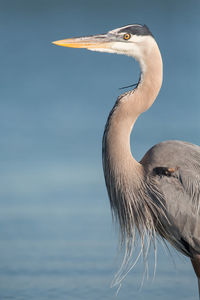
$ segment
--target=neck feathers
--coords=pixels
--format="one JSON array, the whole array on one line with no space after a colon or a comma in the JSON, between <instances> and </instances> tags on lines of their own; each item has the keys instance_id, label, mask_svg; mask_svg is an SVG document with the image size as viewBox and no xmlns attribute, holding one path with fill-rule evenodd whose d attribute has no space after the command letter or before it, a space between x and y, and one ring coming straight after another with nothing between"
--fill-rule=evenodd
<instances>
[{"instance_id":1,"label":"neck feathers","mask_svg":"<svg viewBox=\"0 0 200 300\"><path fill-rule=\"evenodd\" d=\"M152 105L158 94L162 83L162 59L156 42L153 48L148 52L144 58L139 60L142 71L141 81L135 89L119 97L112 110L108 118L105 128L103 139L103 164L105 179L111 205L112 213L119 223L120 227L122 242L124 242L129 249L126 253L125 264L128 263L134 245L135 229L136 227L141 237L142 245L142 250L144 250L144 245L145 233L147 233L150 239L155 236L155 230L154 221L158 216L162 214L162 210L158 212L155 204L149 199L160 199L159 192L153 182L146 183L145 174L142 165L133 158L130 147L130 135L134 124L138 116Z\"/></svg>"},{"instance_id":2,"label":"neck feathers","mask_svg":"<svg viewBox=\"0 0 200 300\"><path fill-rule=\"evenodd\" d=\"M112 110L108 118L105 128L103 143L103 156L104 160L109 159L113 169L118 170L118 172L123 172L127 173L127 164L129 168L133 167L140 170L141 166L136 162L131 153L130 144L130 135L135 122L140 114L150 108L157 96L161 87L162 81L162 60L159 49L155 41L153 39L154 43L151 48L139 61L142 70L141 79L137 87L133 90L119 97Z\"/></svg>"}]
</instances>

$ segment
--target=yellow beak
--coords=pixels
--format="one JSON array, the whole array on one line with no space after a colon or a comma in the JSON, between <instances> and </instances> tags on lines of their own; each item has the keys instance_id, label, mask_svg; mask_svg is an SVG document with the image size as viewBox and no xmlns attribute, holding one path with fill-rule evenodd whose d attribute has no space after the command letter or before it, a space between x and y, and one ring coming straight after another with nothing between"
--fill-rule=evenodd
<instances>
[{"instance_id":1,"label":"yellow beak","mask_svg":"<svg viewBox=\"0 0 200 300\"><path fill-rule=\"evenodd\" d=\"M52 42L53 44L66 47L77 48L85 48L90 49L103 48L107 48L111 41L110 38L108 38L106 34L104 35L98 35L85 37L66 39L60 40Z\"/></svg>"}]
</instances>

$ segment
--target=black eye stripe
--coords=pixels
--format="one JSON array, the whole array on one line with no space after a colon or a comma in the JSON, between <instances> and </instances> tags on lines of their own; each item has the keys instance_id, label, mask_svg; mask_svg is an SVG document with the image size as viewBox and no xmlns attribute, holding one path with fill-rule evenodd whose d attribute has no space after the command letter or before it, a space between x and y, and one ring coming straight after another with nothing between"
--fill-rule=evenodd
<instances>
[{"instance_id":1,"label":"black eye stripe","mask_svg":"<svg viewBox=\"0 0 200 300\"><path fill-rule=\"evenodd\" d=\"M148 35L152 36L152 34L146 25L140 26L142 25L128 25L127 27L123 28L118 32L120 33L124 33L122 32L134 35L142 35L140 36Z\"/></svg>"}]
</instances>

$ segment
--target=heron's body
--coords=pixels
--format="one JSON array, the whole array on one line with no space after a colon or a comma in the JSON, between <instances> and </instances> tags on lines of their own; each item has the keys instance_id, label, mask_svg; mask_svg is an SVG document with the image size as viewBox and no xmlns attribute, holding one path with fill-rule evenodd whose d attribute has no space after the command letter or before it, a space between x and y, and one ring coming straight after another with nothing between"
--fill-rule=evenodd
<instances>
[{"instance_id":1,"label":"heron's body","mask_svg":"<svg viewBox=\"0 0 200 300\"><path fill-rule=\"evenodd\" d=\"M156 180L156 184L159 188L165 200L165 208L170 223L165 225L168 227L167 231L171 233L168 239L178 250L191 257L200 254L200 219L199 215L200 195L200 147L192 144L180 141L166 141L152 147L144 156L140 163L141 163L145 171L146 176L149 177L153 176Z\"/></svg>"},{"instance_id":2,"label":"heron's body","mask_svg":"<svg viewBox=\"0 0 200 300\"><path fill-rule=\"evenodd\" d=\"M106 184L113 213L120 225L122 242L126 245L125 265L127 267L135 242L135 228L139 233L141 240L141 248L146 256L151 241L155 241L156 234L166 239L178 250L191 258L195 272L200 283L200 147L182 141L167 141L156 145L149 150L140 162L135 161L130 148L130 135L133 127L139 115L145 111L153 104L161 88L163 67L159 49L155 40L147 27L139 25L129 25L109 32L105 35L99 35L91 37L78 38L59 41L54 43L63 46L85 48L91 50L130 55L139 61L141 68L141 78L136 88L120 96L114 106L107 121L103 138L103 165Z\"/></svg>"}]
</instances>

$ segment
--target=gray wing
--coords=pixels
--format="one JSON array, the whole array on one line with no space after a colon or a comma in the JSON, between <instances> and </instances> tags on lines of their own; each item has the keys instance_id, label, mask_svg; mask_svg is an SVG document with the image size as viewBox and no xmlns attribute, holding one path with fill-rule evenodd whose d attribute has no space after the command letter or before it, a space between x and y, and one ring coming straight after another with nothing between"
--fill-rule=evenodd
<instances>
[{"instance_id":1,"label":"gray wing","mask_svg":"<svg viewBox=\"0 0 200 300\"><path fill-rule=\"evenodd\" d=\"M153 176L159 189L164 196L167 214L170 224L166 224L168 232L170 232L169 242L180 251L187 255L192 257L196 253L200 253L200 173L200 147L192 144L180 141L167 141L156 145L147 152L140 163L144 166L147 176Z\"/></svg>"}]
</instances>

